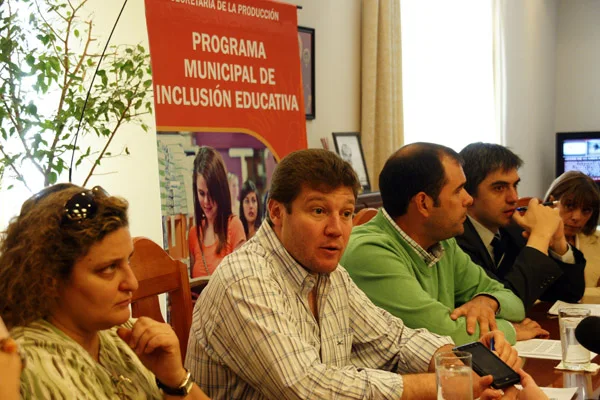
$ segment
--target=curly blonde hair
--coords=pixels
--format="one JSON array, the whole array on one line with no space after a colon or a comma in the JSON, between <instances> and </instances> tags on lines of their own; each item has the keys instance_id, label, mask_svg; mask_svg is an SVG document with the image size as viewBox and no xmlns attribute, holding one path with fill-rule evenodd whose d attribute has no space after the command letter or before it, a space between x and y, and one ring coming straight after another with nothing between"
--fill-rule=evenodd
<instances>
[{"instance_id":1,"label":"curly blonde hair","mask_svg":"<svg viewBox=\"0 0 600 400\"><path fill-rule=\"evenodd\" d=\"M98 210L92 217L79 221L71 221L65 217L65 203L75 195L88 190L72 184L56 184L34 195L23 204L19 215L13 218L6 230L0 235L0 315L10 327L26 325L40 318L45 318L49 316L59 296L60 285L69 280L75 262L87 254L91 246L100 241L108 234L128 225L127 211L128 207L127 201L121 198L100 194L93 195Z\"/></svg>"}]
</instances>

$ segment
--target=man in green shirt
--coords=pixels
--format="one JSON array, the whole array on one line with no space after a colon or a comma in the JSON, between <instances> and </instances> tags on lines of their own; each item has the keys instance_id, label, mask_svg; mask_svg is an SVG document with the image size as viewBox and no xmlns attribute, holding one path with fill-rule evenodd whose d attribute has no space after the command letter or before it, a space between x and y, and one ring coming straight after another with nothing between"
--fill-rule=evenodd
<instances>
[{"instance_id":1,"label":"man in green shirt","mask_svg":"<svg viewBox=\"0 0 600 400\"><path fill-rule=\"evenodd\" d=\"M463 189L466 181L459 155L450 148L430 143L415 143L403 147L388 159L379 177L383 207L371 221L353 229L348 246L340 262L348 271L356 283L371 299L375 304L402 318L408 327L424 327L435 333L451 336L457 344L473 341L490 330L498 329L504 332L510 342L534 337L546 333L535 322L525 318L524 304L516 295L491 278L458 247L453 237L463 232L463 226L472 197Z\"/></svg>"}]
</instances>

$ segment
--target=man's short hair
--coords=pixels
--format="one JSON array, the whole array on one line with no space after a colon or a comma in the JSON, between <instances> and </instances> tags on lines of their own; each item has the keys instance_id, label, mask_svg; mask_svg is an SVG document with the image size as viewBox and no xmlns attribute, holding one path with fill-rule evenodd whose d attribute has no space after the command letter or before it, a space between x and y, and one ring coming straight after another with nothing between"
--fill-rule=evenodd
<instances>
[{"instance_id":1,"label":"man's short hair","mask_svg":"<svg viewBox=\"0 0 600 400\"><path fill-rule=\"evenodd\" d=\"M392 218L404 215L407 211L411 199L420 192L424 192L434 199L434 205L439 205L439 195L447 180L442 160L446 156L462 165L462 161L458 153L448 147L438 144L421 142L407 145L402 147L387 160L379 177L379 186L384 208Z\"/></svg>"},{"instance_id":2,"label":"man's short hair","mask_svg":"<svg viewBox=\"0 0 600 400\"><path fill-rule=\"evenodd\" d=\"M336 154L330 151L322 149L306 149L291 153L282 159L273 172L269 194L269 198L284 204L287 212L291 213L291 205L305 186L311 189L329 192L341 187L347 187L351 189L356 199L360 186L358 178L351 165Z\"/></svg>"},{"instance_id":3,"label":"man's short hair","mask_svg":"<svg viewBox=\"0 0 600 400\"><path fill-rule=\"evenodd\" d=\"M519 169L523 163L521 158L506 147L497 144L478 142L468 145L459 152L464 161L463 169L467 180L465 188L471 196L476 197L478 187L483 180L491 173L500 169L505 172L515 169Z\"/></svg>"}]
</instances>

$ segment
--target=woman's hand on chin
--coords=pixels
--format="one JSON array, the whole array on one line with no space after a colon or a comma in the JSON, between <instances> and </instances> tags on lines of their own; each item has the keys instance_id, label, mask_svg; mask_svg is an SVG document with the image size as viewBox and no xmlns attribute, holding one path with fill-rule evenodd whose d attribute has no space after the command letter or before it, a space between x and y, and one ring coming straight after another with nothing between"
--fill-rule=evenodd
<instances>
[{"instance_id":1,"label":"woman's hand on chin","mask_svg":"<svg viewBox=\"0 0 600 400\"><path fill-rule=\"evenodd\" d=\"M132 329L120 328L117 331L118 336L127 343L135 352L146 367L164 384L171 387L177 387L185 378L187 374L182 364L179 341L171 326L165 323L161 323L147 317L140 317L133 326Z\"/></svg>"}]
</instances>

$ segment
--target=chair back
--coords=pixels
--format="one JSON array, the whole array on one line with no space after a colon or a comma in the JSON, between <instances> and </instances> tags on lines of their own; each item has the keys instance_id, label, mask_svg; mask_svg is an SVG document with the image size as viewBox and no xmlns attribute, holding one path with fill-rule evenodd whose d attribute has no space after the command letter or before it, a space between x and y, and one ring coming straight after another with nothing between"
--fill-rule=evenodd
<instances>
[{"instance_id":1,"label":"chair back","mask_svg":"<svg viewBox=\"0 0 600 400\"><path fill-rule=\"evenodd\" d=\"M180 261L172 259L166 251L150 239L142 237L133 238L134 246L134 252L130 261L131 267L139 283L138 289L133 293L132 306L132 317L146 316L161 322L165 322L160 309L158 294L169 293L170 305L170 323L179 339L182 358L185 359L192 316L192 309L190 288L186 265Z\"/></svg>"},{"instance_id":2,"label":"chair back","mask_svg":"<svg viewBox=\"0 0 600 400\"><path fill-rule=\"evenodd\" d=\"M378 210L379 209L373 208L364 208L362 209L356 213L352 220L353 226L357 226L363 224L367 222L377 214Z\"/></svg>"},{"instance_id":3,"label":"chair back","mask_svg":"<svg viewBox=\"0 0 600 400\"><path fill-rule=\"evenodd\" d=\"M528 206L529 202L532 198L533 197L522 197L517 200L517 207L523 207Z\"/></svg>"}]
</instances>

